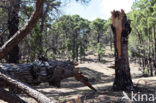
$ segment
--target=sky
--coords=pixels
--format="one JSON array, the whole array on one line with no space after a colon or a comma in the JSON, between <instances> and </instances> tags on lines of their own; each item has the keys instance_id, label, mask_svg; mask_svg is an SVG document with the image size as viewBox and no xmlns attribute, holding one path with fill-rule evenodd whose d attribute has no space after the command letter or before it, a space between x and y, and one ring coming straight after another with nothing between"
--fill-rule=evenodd
<instances>
[{"instance_id":1,"label":"sky","mask_svg":"<svg viewBox=\"0 0 156 103\"><path fill-rule=\"evenodd\" d=\"M130 10L131 12L131 7L133 3L133 1L136 1L134 0L92 0L89 4L85 5L83 5L80 3L74 2L74 1L70 3L66 4L66 6L64 6L62 10L63 14L72 15L77 14L84 18L89 20L91 21L97 18L101 18L107 20L111 15L111 11L114 10L119 10L123 9L127 14Z\"/></svg>"}]
</instances>

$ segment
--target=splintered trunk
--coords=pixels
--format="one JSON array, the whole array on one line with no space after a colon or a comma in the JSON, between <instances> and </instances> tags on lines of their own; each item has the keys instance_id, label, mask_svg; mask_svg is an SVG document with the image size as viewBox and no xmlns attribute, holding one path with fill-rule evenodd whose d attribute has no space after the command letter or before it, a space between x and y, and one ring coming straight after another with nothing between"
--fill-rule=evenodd
<instances>
[{"instance_id":1,"label":"splintered trunk","mask_svg":"<svg viewBox=\"0 0 156 103\"><path fill-rule=\"evenodd\" d=\"M9 34L9 38L13 36L18 30L19 21L18 16L19 9L20 5L20 0L10 0L9 3L10 6L8 10L8 24ZM17 44L9 53L8 58L8 62L11 63L18 63L19 59L19 48Z\"/></svg>"},{"instance_id":2,"label":"splintered trunk","mask_svg":"<svg viewBox=\"0 0 156 103\"><path fill-rule=\"evenodd\" d=\"M131 31L130 25L130 21L128 20L127 19L126 15L122 9L120 13L120 11L113 11L112 14L112 29L114 36L115 55L115 77L113 86L113 90L133 90L133 84L131 78L129 63L128 52L128 35Z\"/></svg>"}]
</instances>

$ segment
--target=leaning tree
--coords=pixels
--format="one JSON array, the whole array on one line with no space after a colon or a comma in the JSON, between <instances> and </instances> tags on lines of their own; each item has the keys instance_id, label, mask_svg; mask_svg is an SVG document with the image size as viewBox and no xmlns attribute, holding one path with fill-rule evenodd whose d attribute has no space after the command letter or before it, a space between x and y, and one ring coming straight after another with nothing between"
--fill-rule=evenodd
<instances>
[{"instance_id":1,"label":"leaning tree","mask_svg":"<svg viewBox=\"0 0 156 103\"><path fill-rule=\"evenodd\" d=\"M112 25L111 25L114 36L114 40L115 54L115 78L113 86L113 90L133 90L133 84L131 78L129 63L128 52L128 36L131 31L130 22L127 18L127 17L124 11L122 9L120 13L120 11L115 11L115 9L112 13Z\"/></svg>"},{"instance_id":2,"label":"leaning tree","mask_svg":"<svg viewBox=\"0 0 156 103\"><path fill-rule=\"evenodd\" d=\"M27 103L24 101L15 94L11 94L11 92L6 90L2 88L4 87L15 88L25 93L36 100L39 103L53 103L56 101L48 99L46 96L30 87L28 84L34 85L35 84L39 85L42 82L46 82L44 81L48 79L49 85L60 86L60 84L59 84L61 80L70 77L75 77L75 79L83 83L88 86L92 89L95 90L88 82L88 79L82 75L83 74L78 71L80 70L75 68L76 63L75 65L73 62L65 62L49 61L42 58L39 59L41 59L40 61L28 64L0 64L0 99L1 99L8 102L9 103ZM1 59L8 55L8 54L24 37L30 33L32 29L40 18L43 9L43 5L46 0L36 0L36 8L32 15L26 24L12 36L9 40L4 43L2 47L0 47L0 59Z\"/></svg>"}]
</instances>

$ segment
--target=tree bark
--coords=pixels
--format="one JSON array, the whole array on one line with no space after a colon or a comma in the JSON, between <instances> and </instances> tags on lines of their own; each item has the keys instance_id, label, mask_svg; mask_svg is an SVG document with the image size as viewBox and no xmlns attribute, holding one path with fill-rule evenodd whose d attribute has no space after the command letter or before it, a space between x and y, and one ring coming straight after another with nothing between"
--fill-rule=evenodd
<instances>
[{"instance_id":1,"label":"tree bark","mask_svg":"<svg viewBox=\"0 0 156 103\"><path fill-rule=\"evenodd\" d=\"M115 77L113 86L113 90L133 90L133 84L131 78L129 63L128 52L128 35L131 31L130 25L130 21L128 20L127 19L126 15L122 9L120 13L120 11L113 11L112 14L112 30L114 34L114 39L115 55Z\"/></svg>"},{"instance_id":2,"label":"tree bark","mask_svg":"<svg viewBox=\"0 0 156 103\"><path fill-rule=\"evenodd\" d=\"M147 72L151 73L148 75L153 76L153 70L151 62L152 64L151 56L151 52L152 54L151 49L152 48L151 45L150 41L151 39L151 34L150 36L151 32L151 28L149 28L148 31L148 65L149 71Z\"/></svg>"},{"instance_id":3,"label":"tree bark","mask_svg":"<svg viewBox=\"0 0 156 103\"><path fill-rule=\"evenodd\" d=\"M51 85L56 87L60 87L61 85L61 80L65 79L69 77L76 77L80 75L81 75L81 77L80 76L79 81L83 80L86 82L84 82L85 85L91 87L85 83L89 81L85 81L86 79L86 77L82 76L82 73L79 72L79 69L75 68L75 64L73 62L67 61L66 62L60 61L34 61L36 62L25 64L2 64L1 62L0 66L1 70L3 70L10 75L30 85L39 85L41 83L48 82L50 86ZM7 82L5 85L5 80L4 82L0 82L0 86L2 87L6 87L8 86ZM0 80L3 81L3 80L4 79Z\"/></svg>"},{"instance_id":4,"label":"tree bark","mask_svg":"<svg viewBox=\"0 0 156 103\"><path fill-rule=\"evenodd\" d=\"M43 37L42 38L44 30L45 20L46 19L50 6L50 2L53 2L51 1L49 2L44 3L46 4L45 12L43 9L41 16L42 14L41 18L40 31L40 32L42 36L39 38L38 38L40 42L39 41L40 48L41 46L39 53L39 55L43 55L43 39L42 41Z\"/></svg>"},{"instance_id":5,"label":"tree bark","mask_svg":"<svg viewBox=\"0 0 156 103\"><path fill-rule=\"evenodd\" d=\"M153 26L154 38L155 47L154 50L154 63L153 63L156 70L156 32L155 28L156 28L154 24Z\"/></svg>"},{"instance_id":6,"label":"tree bark","mask_svg":"<svg viewBox=\"0 0 156 103\"><path fill-rule=\"evenodd\" d=\"M75 79L81 82L85 85L92 89L92 90L96 91L96 89L88 82L88 78L84 77L80 71L79 73L79 69L74 67L78 64L68 61L64 62L60 61L37 61L32 63L26 64L0 64L0 86L4 88L8 87L15 88L22 91L27 94L31 97L35 99L37 102L42 103L51 103L55 102L54 100L52 101L42 94L25 84L20 82L21 81L26 83L30 85L38 85L41 83L48 82L50 86L51 85L56 87L60 87L61 80L65 79L69 77L75 77ZM0 97L1 99L6 100L3 94ZM11 97L9 98L13 98L15 97ZM14 79L17 78L18 80ZM16 96L15 99L17 99Z\"/></svg>"},{"instance_id":7,"label":"tree bark","mask_svg":"<svg viewBox=\"0 0 156 103\"><path fill-rule=\"evenodd\" d=\"M20 5L20 0L9 0L9 3L10 7L8 9L8 23L9 37L10 38L18 31L19 21L18 16ZM19 48L17 44L11 51L9 51L8 59L7 62L12 63L18 63L19 61Z\"/></svg>"},{"instance_id":8,"label":"tree bark","mask_svg":"<svg viewBox=\"0 0 156 103\"><path fill-rule=\"evenodd\" d=\"M98 33L97 40L97 44L99 44L99 42L101 46L100 39L100 36L101 38L100 33ZM98 61L100 62L101 57L99 53L98 54Z\"/></svg>"},{"instance_id":9,"label":"tree bark","mask_svg":"<svg viewBox=\"0 0 156 103\"><path fill-rule=\"evenodd\" d=\"M30 33L33 27L34 27L41 15L42 11L43 4L45 0L36 0L36 8L34 12L27 23L19 30L15 33L13 37L12 37L6 42L5 43L0 49L0 59L4 58L8 53L8 52L14 48L24 37Z\"/></svg>"}]
</instances>

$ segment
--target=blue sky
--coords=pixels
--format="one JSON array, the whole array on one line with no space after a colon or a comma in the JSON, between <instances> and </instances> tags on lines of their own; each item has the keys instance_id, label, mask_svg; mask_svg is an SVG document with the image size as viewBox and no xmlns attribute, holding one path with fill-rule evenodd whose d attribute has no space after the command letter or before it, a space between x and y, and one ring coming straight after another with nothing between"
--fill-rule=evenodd
<instances>
[{"instance_id":1,"label":"blue sky","mask_svg":"<svg viewBox=\"0 0 156 103\"><path fill-rule=\"evenodd\" d=\"M136 1L134 0L93 0L87 5L83 5L79 3L74 2L74 1L70 3L69 3L63 7L62 12L64 14L70 15L77 14L84 18L85 18L92 21L93 20L97 18L108 19L111 15L111 13L110 12L115 9L115 10L119 10L124 9L126 13L130 11L131 11L131 7L133 3L133 1Z\"/></svg>"}]
</instances>

